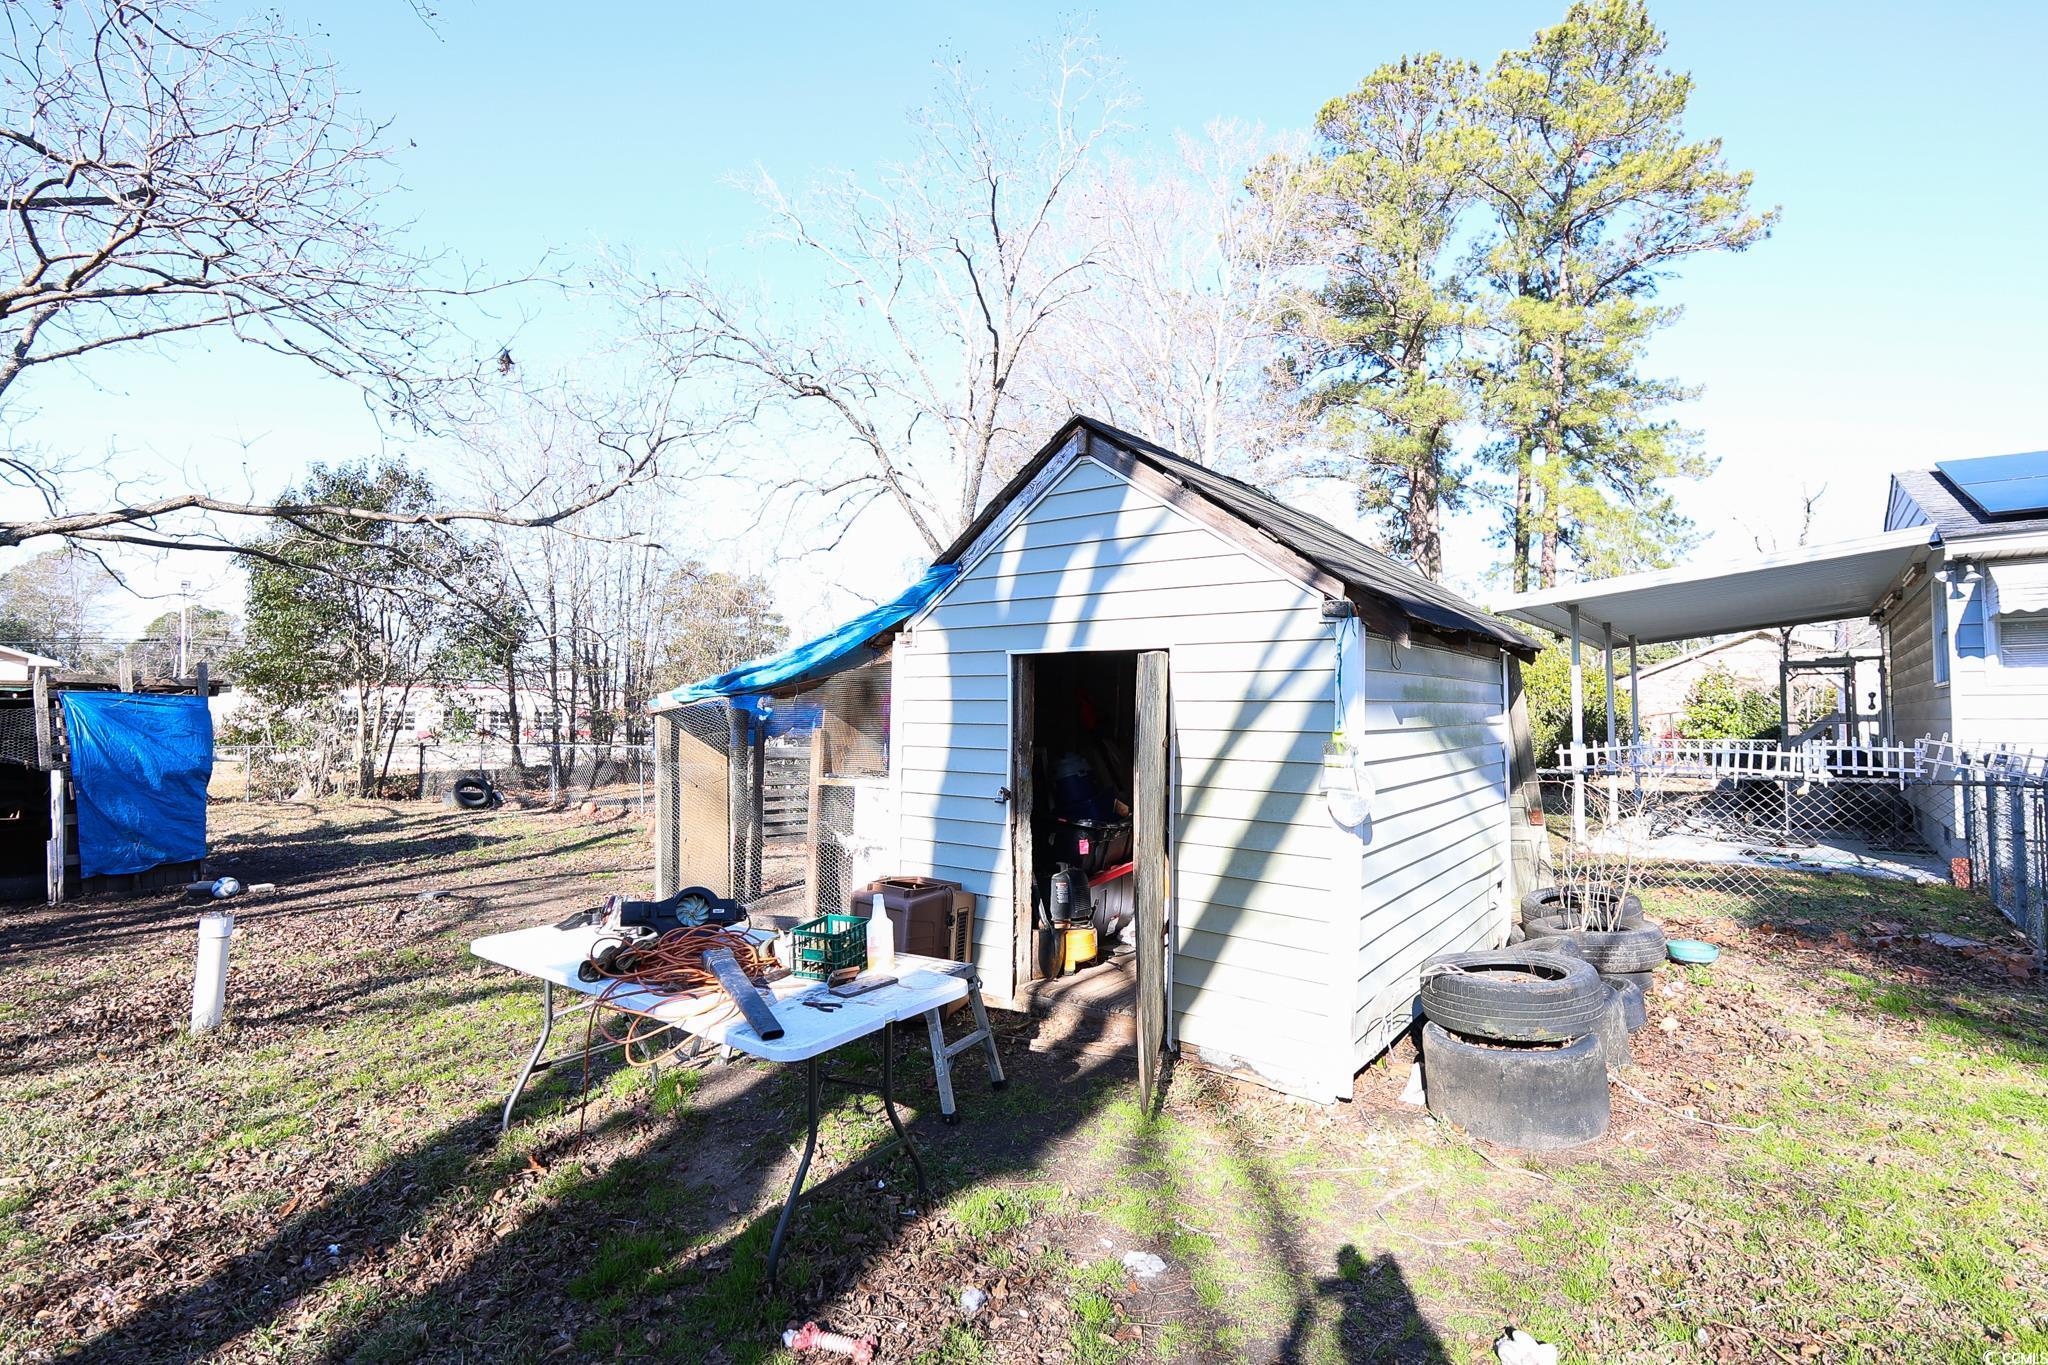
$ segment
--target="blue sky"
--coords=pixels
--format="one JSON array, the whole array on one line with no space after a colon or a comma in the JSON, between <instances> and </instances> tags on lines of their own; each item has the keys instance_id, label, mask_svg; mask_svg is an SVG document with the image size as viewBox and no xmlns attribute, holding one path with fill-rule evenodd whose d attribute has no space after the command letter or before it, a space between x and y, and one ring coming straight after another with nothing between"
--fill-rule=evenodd
<instances>
[{"instance_id":1,"label":"blue sky","mask_svg":"<svg viewBox=\"0 0 2048 1365\"><path fill-rule=\"evenodd\" d=\"M1665 3L1652 8L1671 36L1667 61L1697 78L1690 130L1724 139L1731 162L1755 171L1760 199L1785 209L1775 238L1743 256L1695 262L1665 296L1687 312L1655 346L1657 368L1706 390L1685 414L1722 468L1681 496L1724 555L1793 532L1800 485L1827 486L1817 533L1826 539L1877 530L1887 472L1945 457L2048 447L2048 280L2039 261L2048 214L2048 169L2036 63L2048 44L2048 11L2035 7ZM399 0L281 6L332 53L365 109L390 118L406 192L396 210L422 244L442 244L491 269L515 271L550 251L585 257L600 244L652 256L674 250L748 266L742 247L761 221L750 197L724 182L758 163L791 184L832 168L865 169L903 150L903 113L931 89L934 59L957 55L999 84L1029 43L1070 24L1092 30L1141 98L1134 136L1154 144L1220 116L1295 129L1379 62L1431 48L1486 61L1562 13L1559 3L1352 5L1130 4L1065 15L1031 6L947 5L841 6L537 5L446 0L431 31ZM21 395L38 410L22 433L58 447L118 451L131 471L275 491L305 458L360 455L378 441L356 398L305 373L234 348L198 347L100 362L85 382L40 376ZM575 364L598 340L558 309L524 331L515 346L532 363ZM1469 523L1452 535L1447 576L1478 591L1489 554ZM225 606L239 595L215 562L195 574ZM822 598L791 614L810 625L849 604ZM869 565L872 594L907 566ZM774 562L732 547L735 562L774 573Z\"/></svg>"}]
</instances>

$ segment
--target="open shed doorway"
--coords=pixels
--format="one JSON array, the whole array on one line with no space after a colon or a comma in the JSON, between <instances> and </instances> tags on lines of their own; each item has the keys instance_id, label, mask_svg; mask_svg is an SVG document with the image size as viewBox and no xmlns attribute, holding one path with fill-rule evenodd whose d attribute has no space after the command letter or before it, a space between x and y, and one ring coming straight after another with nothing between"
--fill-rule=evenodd
<instances>
[{"instance_id":1,"label":"open shed doorway","mask_svg":"<svg viewBox=\"0 0 2048 1365\"><path fill-rule=\"evenodd\" d=\"M1163 791L1141 798L1140 651L1100 651L1019 656L1014 763L1019 787L1013 834L1018 884L1019 1000L1048 1021L1040 1036L1068 1045L1124 1051L1140 1039L1139 1002L1149 995L1164 1003L1163 946L1140 966L1138 858L1141 841L1147 835L1163 844L1168 813Z\"/></svg>"}]
</instances>

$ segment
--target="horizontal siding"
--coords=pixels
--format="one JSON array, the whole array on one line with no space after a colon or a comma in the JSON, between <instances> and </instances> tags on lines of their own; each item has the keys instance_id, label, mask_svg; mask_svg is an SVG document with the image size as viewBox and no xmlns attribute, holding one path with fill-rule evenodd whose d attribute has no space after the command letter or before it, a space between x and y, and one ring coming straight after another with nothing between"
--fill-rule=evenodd
<instances>
[{"instance_id":1,"label":"horizontal siding","mask_svg":"<svg viewBox=\"0 0 2048 1365\"><path fill-rule=\"evenodd\" d=\"M1364 1066L1415 1020L1420 981L1419 965L1412 971L1394 969L1375 980L1360 983L1364 1001L1353 1018L1354 1064ZM1438 953L1490 943L1491 906L1480 902L1470 905L1462 917L1455 914L1435 917L1417 939L1387 950L1384 960L1390 964L1418 963Z\"/></svg>"},{"instance_id":2,"label":"horizontal siding","mask_svg":"<svg viewBox=\"0 0 2048 1365\"><path fill-rule=\"evenodd\" d=\"M1960 685L1951 689L1951 706L1955 733L1967 741L1985 745L2004 744L2048 752L2048 664L2008 661L2002 650L2001 616L1986 615L1981 668L1958 679ZM2001 611L1994 582L1979 583L1976 595L1986 613Z\"/></svg>"},{"instance_id":3,"label":"horizontal siding","mask_svg":"<svg viewBox=\"0 0 2048 1365\"><path fill-rule=\"evenodd\" d=\"M953 628L927 635L920 627L914 649L936 646L949 650L1000 655L1005 651L1033 652L1178 649L1183 643L1246 645L1272 659L1294 654L1285 645L1322 643L1322 653L1327 655L1330 626L1321 620L1317 604L1289 612L1251 610L1158 618L1060 620L1036 625L1025 619ZM1191 593L1184 605L1189 611L1202 612L1199 593Z\"/></svg>"},{"instance_id":4,"label":"horizontal siding","mask_svg":"<svg viewBox=\"0 0 2048 1365\"><path fill-rule=\"evenodd\" d=\"M1320 829L1326 827L1329 819L1323 800L1318 792L1277 789L1237 789L1213 784L1185 791L1181 804L1184 837L1189 837L1195 821L1226 822L1236 821L1298 826Z\"/></svg>"},{"instance_id":5,"label":"horizontal siding","mask_svg":"<svg viewBox=\"0 0 2048 1365\"><path fill-rule=\"evenodd\" d=\"M1172 620L1185 617L1253 614L1262 617L1300 607L1305 593L1296 584L1268 581L1216 586L1177 584L1152 588L1048 594L1042 597L955 605L945 597L927 621L933 633L1024 624L1034 629L1050 623L1086 623ZM1318 605L1310 616L1320 625Z\"/></svg>"},{"instance_id":6,"label":"horizontal siding","mask_svg":"<svg viewBox=\"0 0 2048 1365\"><path fill-rule=\"evenodd\" d=\"M1098 565L1081 574L1067 568L974 579L947 596L948 607L968 605L998 606L1047 598L1081 597L1193 587L1242 587L1270 582L1270 572L1238 553L1221 550L1212 538L1205 554L1187 559Z\"/></svg>"},{"instance_id":7,"label":"horizontal siding","mask_svg":"<svg viewBox=\"0 0 2048 1365\"><path fill-rule=\"evenodd\" d=\"M1894 478L1890 485L1884 527L1886 531L1929 524L1929 518L1918 504Z\"/></svg>"},{"instance_id":8,"label":"horizontal siding","mask_svg":"<svg viewBox=\"0 0 2048 1365\"><path fill-rule=\"evenodd\" d=\"M1433 953L1494 943L1505 930L1506 757L1503 683L1499 660L1428 647L1395 651L1379 639L1366 642L1366 735L1363 742L1376 793L1363 862L1351 1005L1354 1063L1369 1061L1410 1020L1422 962Z\"/></svg>"},{"instance_id":9,"label":"horizontal siding","mask_svg":"<svg viewBox=\"0 0 2048 1365\"><path fill-rule=\"evenodd\" d=\"M986 887L976 935L978 961L993 990L1010 985L1014 910L1009 883L1009 809L992 798L1009 782L1009 654L1072 650L1169 649L1176 744L1174 1026L1184 1045L1220 1050L1278 1076L1329 1065L1352 1005L1332 997L1331 854L1337 844L1320 799L1320 754L1333 725L1331 626L1320 617L1320 596L1098 465L1082 461L1064 475L897 643L894 696L904 864ZM1423 711L1391 702L1375 718L1393 734L1471 718L1469 696L1441 697Z\"/></svg>"},{"instance_id":10,"label":"horizontal siding","mask_svg":"<svg viewBox=\"0 0 2048 1365\"><path fill-rule=\"evenodd\" d=\"M1904 741L1925 736L1941 737L1955 733L1950 704L1954 684L1936 685L1933 680L1933 638L1930 589L1936 586L1931 573L1940 566L1937 560L1918 584L1886 618L1883 632L1893 734ZM1917 826L1929 845L1945 857L1961 853L1959 812L1952 793L1936 786L1910 790L1907 798L1915 809Z\"/></svg>"}]
</instances>

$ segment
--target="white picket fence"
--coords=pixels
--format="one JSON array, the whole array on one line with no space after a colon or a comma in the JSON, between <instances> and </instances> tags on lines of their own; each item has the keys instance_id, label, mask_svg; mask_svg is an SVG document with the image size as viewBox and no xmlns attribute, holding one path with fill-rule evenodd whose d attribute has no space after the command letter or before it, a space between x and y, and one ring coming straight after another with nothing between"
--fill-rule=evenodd
<instances>
[{"instance_id":1,"label":"white picket fence","mask_svg":"<svg viewBox=\"0 0 2048 1365\"><path fill-rule=\"evenodd\" d=\"M1967 751L1945 738L1893 743L1851 745L1821 738L1790 746L1771 739L1667 739L1561 746L1558 770L1574 774L1730 778L1795 782L1875 782L1899 785L1990 773L2005 777L2029 777L2048 781L2048 758L2005 747Z\"/></svg>"}]
</instances>

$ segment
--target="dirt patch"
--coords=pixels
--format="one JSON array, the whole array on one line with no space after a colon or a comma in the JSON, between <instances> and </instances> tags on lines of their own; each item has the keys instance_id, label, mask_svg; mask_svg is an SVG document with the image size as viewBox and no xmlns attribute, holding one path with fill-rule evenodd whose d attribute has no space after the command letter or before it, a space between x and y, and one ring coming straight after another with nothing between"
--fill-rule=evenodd
<instances>
[{"instance_id":1,"label":"dirt patch","mask_svg":"<svg viewBox=\"0 0 2048 1365\"><path fill-rule=\"evenodd\" d=\"M808 1319L881 1342L883 1360L1476 1360L1510 1320L1566 1347L1566 1359L1848 1359L2034 1348L2047 1332L2048 1009L1994 964L1914 937L1942 931L1990 942L2000 931L1974 900L1899 887L1874 898L1819 878L1765 908L1678 897L1647 909L1668 928L1724 947L1713 968L1660 969L1605 1139L1537 1158L1471 1141L1402 1101L1415 1051L1407 1038L1361 1074L1348 1105L1313 1107L1179 1066L1156 1113L1137 1108L1129 1058L1032 1050L1033 1021L997 1015L1010 1087L997 1093L960 1058L961 1126L942 1127L921 1040L904 1037L897 1073L935 1194L923 1208L901 1163L858 1167L888 1131L872 1100L833 1093L816 1172L861 1171L804 1210L774 1294L760 1267L802 1134L801 1078L764 1065L591 1066L547 1072L501 1138L497 1105L538 1023L538 991L467 956L467 940L649 888L645 826L616 816L367 803L330 807L229 805L215 811L222 869L279 891L238 901L228 1028L200 1043L183 1038L195 909L165 896L0 914L0 1360L780 1359L780 1331ZM840 1060L857 1072L879 1061L872 1047Z\"/></svg>"}]
</instances>

